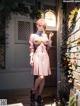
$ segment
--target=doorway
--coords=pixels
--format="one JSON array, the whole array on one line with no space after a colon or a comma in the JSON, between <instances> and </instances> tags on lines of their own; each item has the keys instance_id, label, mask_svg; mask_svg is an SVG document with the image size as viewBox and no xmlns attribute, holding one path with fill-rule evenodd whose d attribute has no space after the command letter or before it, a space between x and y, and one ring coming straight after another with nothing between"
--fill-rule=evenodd
<instances>
[{"instance_id":1,"label":"doorway","mask_svg":"<svg viewBox=\"0 0 80 106\"><path fill-rule=\"evenodd\" d=\"M46 77L46 81L45 88L43 94L44 97L48 98L49 97L50 99L50 96L53 100L55 98L56 100L57 94L57 31L53 31L54 34L52 38L52 45L49 50L48 52L49 54L50 60L51 74L52 72L51 76Z\"/></svg>"}]
</instances>

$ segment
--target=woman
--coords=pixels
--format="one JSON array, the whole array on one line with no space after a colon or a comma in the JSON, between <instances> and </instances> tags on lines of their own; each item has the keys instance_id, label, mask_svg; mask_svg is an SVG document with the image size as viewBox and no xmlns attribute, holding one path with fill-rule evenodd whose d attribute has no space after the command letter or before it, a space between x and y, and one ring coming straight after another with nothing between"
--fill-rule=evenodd
<instances>
[{"instance_id":1,"label":"woman","mask_svg":"<svg viewBox=\"0 0 80 106\"><path fill-rule=\"evenodd\" d=\"M33 75L38 77L35 79L35 80L33 88L31 91L31 98L34 102L34 98L36 98L35 100L39 103L43 102L42 101L41 95L44 87L45 81L45 77L49 75L51 75L50 64L49 57L47 52L47 48L51 45L51 38L53 35L53 33L50 33L49 38L48 37L46 33L45 32L46 28L46 24L44 19L40 19L38 20L37 20L36 24L37 28L37 32L35 34L31 34L30 37L29 41L30 47L30 63L33 69Z\"/></svg>"}]
</instances>

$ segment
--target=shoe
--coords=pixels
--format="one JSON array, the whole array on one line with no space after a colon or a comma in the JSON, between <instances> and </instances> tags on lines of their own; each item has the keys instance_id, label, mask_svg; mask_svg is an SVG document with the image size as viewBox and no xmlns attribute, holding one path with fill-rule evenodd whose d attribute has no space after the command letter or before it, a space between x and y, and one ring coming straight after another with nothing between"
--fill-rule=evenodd
<instances>
[{"instance_id":1,"label":"shoe","mask_svg":"<svg viewBox=\"0 0 80 106\"><path fill-rule=\"evenodd\" d=\"M33 90L30 91L30 96L31 102L34 102L35 100L35 92L34 94Z\"/></svg>"},{"instance_id":2,"label":"shoe","mask_svg":"<svg viewBox=\"0 0 80 106\"><path fill-rule=\"evenodd\" d=\"M43 104L43 100L41 96L39 94L37 98L37 103L39 104Z\"/></svg>"}]
</instances>

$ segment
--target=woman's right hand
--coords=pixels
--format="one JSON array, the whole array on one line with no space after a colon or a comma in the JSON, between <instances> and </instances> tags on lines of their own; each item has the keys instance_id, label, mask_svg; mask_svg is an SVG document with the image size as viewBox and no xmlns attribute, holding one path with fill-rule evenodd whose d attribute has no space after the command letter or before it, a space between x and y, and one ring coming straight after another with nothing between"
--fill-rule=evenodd
<instances>
[{"instance_id":1,"label":"woman's right hand","mask_svg":"<svg viewBox=\"0 0 80 106\"><path fill-rule=\"evenodd\" d=\"M32 67L34 63L33 62L33 57L31 55L30 60L30 64Z\"/></svg>"}]
</instances>

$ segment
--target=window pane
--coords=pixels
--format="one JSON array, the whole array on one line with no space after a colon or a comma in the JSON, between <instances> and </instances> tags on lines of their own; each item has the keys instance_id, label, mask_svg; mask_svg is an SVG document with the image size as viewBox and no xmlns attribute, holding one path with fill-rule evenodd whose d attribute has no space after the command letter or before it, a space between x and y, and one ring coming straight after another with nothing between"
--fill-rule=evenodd
<instances>
[{"instance_id":1,"label":"window pane","mask_svg":"<svg viewBox=\"0 0 80 106\"><path fill-rule=\"evenodd\" d=\"M18 40L26 40L27 36L30 35L30 22L18 21Z\"/></svg>"}]
</instances>

